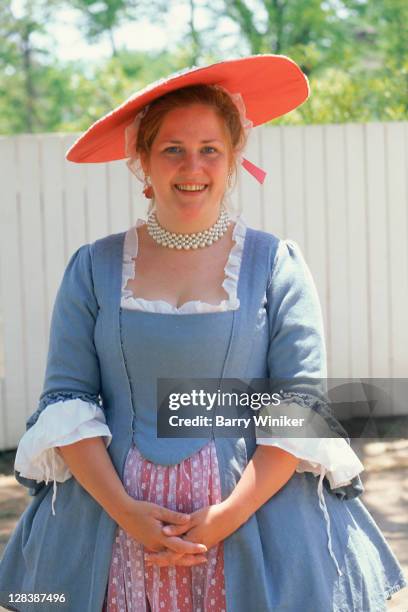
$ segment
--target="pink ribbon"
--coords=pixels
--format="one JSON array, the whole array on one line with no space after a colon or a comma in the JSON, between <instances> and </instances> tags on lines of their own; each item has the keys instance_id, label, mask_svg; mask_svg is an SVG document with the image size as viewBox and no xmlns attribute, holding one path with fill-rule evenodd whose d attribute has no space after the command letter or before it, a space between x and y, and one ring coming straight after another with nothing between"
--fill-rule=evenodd
<instances>
[{"instance_id":1,"label":"pink ribbon","mask_svg":"<svg viewBox=\"0 0 408 612\"><path fill-rule=\"evenodd\" d=\"M267 173L261 168L258 166L254 164L245 158L242 158L241 164L244 169L248 172L262 185L264 181Z\"/></svg>"}]
</instances>

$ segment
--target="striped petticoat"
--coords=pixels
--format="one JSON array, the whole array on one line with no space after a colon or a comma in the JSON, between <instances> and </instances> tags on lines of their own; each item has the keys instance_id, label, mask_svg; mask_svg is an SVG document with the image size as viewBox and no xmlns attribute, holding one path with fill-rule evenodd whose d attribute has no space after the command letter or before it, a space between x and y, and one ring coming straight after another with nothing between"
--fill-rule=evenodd
<instances>
[{"instance_id":1,"label":"striped petticoat","mask_svg":"<svg viewBox=\"0 0 408 612\"><path fill-rule=\"evenodd\" d=\"M160 567L153 565L144 567L144 547L118 526L113 547L107 591L102 612L225 612L226 607L225 598L223 544L219 543L207 552L207 563L189 567L178 566ZM129 495L136 499L153 502L173 510L190 513L200 508L221 502L221 493L219 473L215 444L211 441L196 453L179 464L167 466L155 464L144 458L133 444L127 456L124 472L124 486Z\"/></svg>"}]
</instances>

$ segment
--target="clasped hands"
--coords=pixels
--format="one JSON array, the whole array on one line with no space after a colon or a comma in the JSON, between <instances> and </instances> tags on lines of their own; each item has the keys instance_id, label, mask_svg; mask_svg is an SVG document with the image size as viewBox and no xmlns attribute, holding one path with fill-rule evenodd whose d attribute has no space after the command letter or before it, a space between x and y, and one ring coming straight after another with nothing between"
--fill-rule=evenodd
<instances>
[{"instance_id":1,"label":"clasped hands","mask_svg":"<svg viewBox=\"0 0 408 612\"><path fill-rule=\"evenodd\" d=\"M166 547L162 550L157 552L147 552L145 555L145 564L148 566L153 565L157 565L161 567L172 565L192 566L207 562L207 558L205 552L230 535L233 530L226 519L226 510L223 504L221 503L205 507L184 516L183 524L167 524L162 527L162 532L165 536L180 539L185 543L192 543L197 546L196 552L178 552Z\"/></svg>"},{"instance_id":2,"label":"clasped hands","mask_svg":"<svg viewBox=\"0 0 408 612\"><path fill-rule=\"evenodd\" d=\"M172 565L192 566L207 562L205 554L208 550L227 537L235 530L229 517L227 519L227 509L225 503L214 504L200 509L189 514L185 514L167 509L148 502L138 502L144 506L145 527L150 529L151 538L146 537L146 531L143 538L137 538L144 544L145 552L145 562L146 566L155 565L162 567Z\"/></svg>"},{"instance_id":3,"label":"clasped hands","mask_svg":"<svg viewBox=\"0 0 408 612\"><path fill-rule=\"evenodd\" d=\"M223 519L223 508L221 504L214 504L200 509L187 515L182 524L167 524L162 527L162 533L168 537L178 537L185 543L190 542L202 546L202 550L197 547L197 552L184 553L175 551L169 548L165 548L161 551L157 552L147 552L145 555L145 564L149 566L154 564L159 566L178 565L190 566L205 563L207 559L204 553L214 546L230 534Z\"/></svg>"}]
</instances>

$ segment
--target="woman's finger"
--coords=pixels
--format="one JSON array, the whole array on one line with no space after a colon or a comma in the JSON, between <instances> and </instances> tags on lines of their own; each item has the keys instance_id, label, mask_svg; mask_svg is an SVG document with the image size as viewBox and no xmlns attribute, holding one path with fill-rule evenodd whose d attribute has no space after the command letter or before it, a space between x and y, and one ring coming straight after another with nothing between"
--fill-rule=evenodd
<instances>
[{"instance_id":1,"label":"woman's finger","mask_svg":"<svg viewBox=\"0 0 408 612\"><path fill-rule=\"evenodd\" d=\"M163 533L168 536L177 536L181 535L185 533L191 529L191 524L189 523L186 525L165 525L162 529Z\"/></svg>"},{"instance_id":2,"label":"woman's finger","mask_svg":"<svg viewBox=\"0 0 408 612\"><path fill-rule=\"evenodd\" d=\"M203 553L207 552L207 547L203 544L196 543L188 541L176 536L166 536L164 540L163 539L163 544L172 551L177 553L190 554L196 554Z\"/></svg>"},{"instance_id":3,"label":"woman's finger","mask_svg":"<svg viewBox=\"0 0 408 612\"><path fill-rule=\"evenodd\" d=\"M164 552L156 553L149 555L147 555L145 559L145 566L157 565L161 567L173 565L184 566L189 566L202 564L207 562L207 558L202 555L191 555L187 554L183 555L168 551Z\"/></svg>"},{"instance_id":4,"label":"woman's finger","mask_svg":"<svg viewBox=\"0 0 408 612\"><path fill-rule=\"evenodd\" d=\"M186 525L190 520L190 515L174 511L164 507L157 506L155 510L155 517L164 522L179 525Z\"/></svg>"},{"instance_id":5,"label":"woman's finger","mask_svg":"<svg viewBox=\"0 0 408 612\"><path fill-rule=\"evenodd\" d=\"M185 554L187 555L183 555L176 561L175 565L184 566L189 566L198 565L206 563L208 561L206 557L202 555L191 555Z\"/></svg>"}]
</instances>

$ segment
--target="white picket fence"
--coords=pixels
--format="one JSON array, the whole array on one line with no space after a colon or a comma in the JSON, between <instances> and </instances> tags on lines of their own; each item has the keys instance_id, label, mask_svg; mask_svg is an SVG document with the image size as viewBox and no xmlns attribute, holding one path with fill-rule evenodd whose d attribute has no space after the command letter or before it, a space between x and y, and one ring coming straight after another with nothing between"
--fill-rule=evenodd
<instances>
[{"instance_id":1,"label":"white picket fence","mask_svg":"<svg viewBox=\"0 0 408 612\"><path fill-rule=\"evenodd\" d=\"M311 269L320 295L324 316L328 355L329 377L402 378L408 373L408 214L407 210L408 122L294 127L268 127L254 130L245 156L267 170L268 175L263 188L245 172L241 173L234 197L250 225L298 242ZM57 288L69 256L82 244L127 228L146 212L146 201L141 194L141 186L122 161L108 164L75 164L65 161L64 153L77 135L44 134L0 138L1 199L0 210L0 450L14 448L23 432L25 419L36 407L43 383L51 311Z\"/></svg>"}]
</instances>

